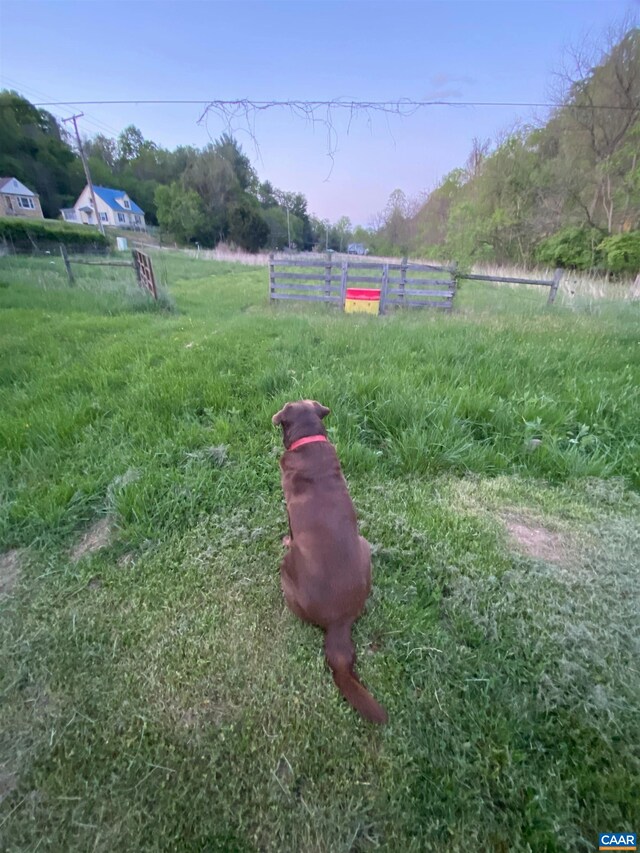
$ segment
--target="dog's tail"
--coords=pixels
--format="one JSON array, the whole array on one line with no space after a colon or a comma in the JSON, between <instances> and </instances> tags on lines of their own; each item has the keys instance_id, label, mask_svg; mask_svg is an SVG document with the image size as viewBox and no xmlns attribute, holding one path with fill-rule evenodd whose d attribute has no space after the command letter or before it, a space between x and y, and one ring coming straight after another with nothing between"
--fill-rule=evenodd
<instances>
[{"instance_id":1,"label":"dog's tail","mask_svg":"<svg viewBox=\"0 0 640 853\"><path fill-rule=\"evenodd\" d=\"M386 711L371 695L361 683L354 671L355 659L355 651L351 635L351 623L332 625L326 630L324 643L326 660L332 671L334 680L339 690L351 705L366 719L372 722L380 724L386 723L388 719Z\"/></svg>"}]
</instances>

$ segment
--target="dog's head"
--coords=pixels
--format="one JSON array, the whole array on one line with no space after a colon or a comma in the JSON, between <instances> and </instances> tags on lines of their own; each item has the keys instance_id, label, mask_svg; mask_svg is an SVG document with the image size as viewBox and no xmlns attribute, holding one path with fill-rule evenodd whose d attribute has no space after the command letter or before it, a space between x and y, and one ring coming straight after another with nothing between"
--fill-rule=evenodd
<instances>
[{"instance_id":1,"label":"dog's head","mask_svg":"<svg viewBox=\"0 0 640 853\"><path fill-rule=\"evenodd\" d=\"M276 426L282 426L283 432L283 442L286 449L294 442L305 437L316 435L326 435L326 431L321 421L330 413L330 409L313 400L302 400L294 402L289 402L272 417L272 423Z\"/></svg>"}]
</instances>

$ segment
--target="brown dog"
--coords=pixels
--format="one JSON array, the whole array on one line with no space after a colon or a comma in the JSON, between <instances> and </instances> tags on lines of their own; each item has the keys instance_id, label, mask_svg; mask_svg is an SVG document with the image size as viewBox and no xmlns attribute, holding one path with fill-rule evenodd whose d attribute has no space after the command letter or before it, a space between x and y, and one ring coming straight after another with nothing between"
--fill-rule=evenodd
<instances>
[{"instance_id":1,"label":"brown dog","mask_svg":"<svg viewBox=\"0 0 640 853\"><path fill-rule=\"evenodd\" d=\"M288 549L281 565L281 586L289 608L303 620L321 627L325 632L325 654L336 684L349 703L366 719L378 723L387 722L387 714L363 686L354 671L355 653L351 635L352 625L362 612L371 587L371 565L369 544L358 533L355 513L334 447L328 442L322 420L331 410L314 401L289 402L272 419L273 425L282 425L285 451L280 460L282 484L288 511L290 536L283 540Z\"/></svg>"}]
</instances>

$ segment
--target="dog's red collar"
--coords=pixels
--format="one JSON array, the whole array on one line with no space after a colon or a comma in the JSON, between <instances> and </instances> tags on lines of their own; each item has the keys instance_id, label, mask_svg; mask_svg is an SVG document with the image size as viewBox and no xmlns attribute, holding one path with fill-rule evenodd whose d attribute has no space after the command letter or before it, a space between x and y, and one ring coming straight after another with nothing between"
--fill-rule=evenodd
<instances>
[{"instance_id":1,"label":"dog's red collar","mask_svg":"<svg viewBox=\"0 0 640 853\"><path fill-rule=\"evenodd\" d=\"M302 438L292 443L288 449L290 452L304 445L317 442L327 442L328 440L326 436L322 435L315 435Z\"/></svg>"}]
</instances>

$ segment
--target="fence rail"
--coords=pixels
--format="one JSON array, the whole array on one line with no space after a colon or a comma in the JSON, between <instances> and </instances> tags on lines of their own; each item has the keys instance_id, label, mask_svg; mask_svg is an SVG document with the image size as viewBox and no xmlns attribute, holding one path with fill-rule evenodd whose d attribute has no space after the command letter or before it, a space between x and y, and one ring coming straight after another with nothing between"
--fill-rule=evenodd
<instances>
[{"instance_id":1,"label":"fence rail","mask_svg":"<svg viewBox=\"0 0 640 853\"><path fill-rule=\"evenodd\" d=\"M460 280L481 281L485 281L493 283L500 283L523 284L549 287L549 295L547 301L548 304L553 304L555 300L563 273L563 269L556 269L554 273L553 279L529 279L518 277L489 276L478 274L465 274L460 276Z\"/></svg>"}]
</instances>

